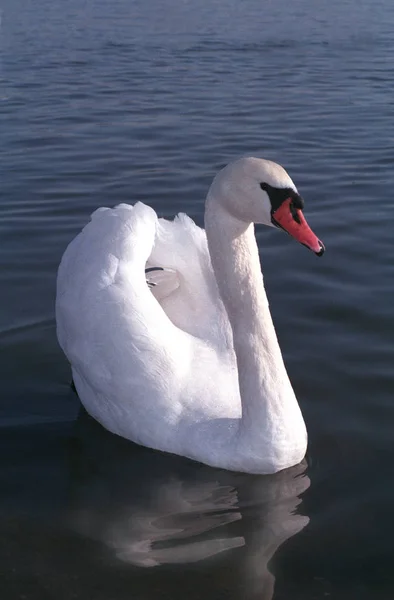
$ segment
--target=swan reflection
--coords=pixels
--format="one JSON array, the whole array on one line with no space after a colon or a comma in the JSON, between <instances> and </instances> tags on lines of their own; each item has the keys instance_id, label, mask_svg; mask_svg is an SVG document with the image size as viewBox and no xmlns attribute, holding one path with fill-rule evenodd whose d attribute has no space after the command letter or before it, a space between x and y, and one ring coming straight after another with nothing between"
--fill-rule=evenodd
<instances>
[{"instance_id":1,"label":"swan reflection","mask_svg":"<svg viewBox=\"0 0 394 600\"><path fill-rule=\"evenodd\" d=\"M79 419L72 447L72 497L69 523L77 533L104 544L118 561L140 567L155 567L166 564L182 564L211 559L224 553L237 553L237 565L250 593L273 588L274 579L266 566L282 543L304 528L310 519L296 512L302 493L309 487L310 481L304 472L307 465L303 464L271 476L254 476L215 469L178 457L157 452L132 444L105 431L84 413Z\"/></svg>"}]
</instances>

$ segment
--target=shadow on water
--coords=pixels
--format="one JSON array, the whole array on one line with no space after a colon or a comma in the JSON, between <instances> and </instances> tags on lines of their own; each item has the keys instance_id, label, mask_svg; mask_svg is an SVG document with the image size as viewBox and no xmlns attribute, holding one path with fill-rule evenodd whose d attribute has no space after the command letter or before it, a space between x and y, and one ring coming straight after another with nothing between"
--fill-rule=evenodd
<instances>
[{"instance_id":1,"label":"shadow on water","mask_svg":"<svg viewBox=\"0 0 394 600\"><path fill-rule=\"evenodd\" d=\"M11 566L5 581L8 594L30 591L28 598L63 597L106 599L199 598L204 585L204 597L273 599L275 581L270 562L281 545L305 527L310 519L298 513L300 495L310 486L304 464L273 476L252 476L215 469L181 458L140 447L108 433L81 410L77 422L67 430L53 432L41 437L42 448L38 456L28 456L19 441L14 444L20 454L14 477L24 489L8 491L9 504L1 513L14 516L3 521L2 544L6 567ZM53 453L46 461L46 473L40 473L43 452Z\"/></svg>"}]
</instances>

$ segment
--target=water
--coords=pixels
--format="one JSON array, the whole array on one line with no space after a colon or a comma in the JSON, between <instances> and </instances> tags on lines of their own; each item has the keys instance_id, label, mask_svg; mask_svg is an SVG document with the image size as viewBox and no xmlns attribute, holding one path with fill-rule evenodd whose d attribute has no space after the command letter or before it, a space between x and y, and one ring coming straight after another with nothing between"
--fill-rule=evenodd
<instances>
[{"instance_id":1,"label":"water","mask_svg":"<svg viewBox=\"0 0 394 600\"><path fill-rule=\"evenodd\" d=\"M388 599L394 597L392 507L394 499L392 464L394 401L392 297L394 292L394 247L392 243L392 192L394 181L393 114L394 53L392 43L394 7L389 0L299 1L166 1L42 0L4 0L1 13L0 62L1 191L0 208L1 491L0 518L3 599L94 598L98 600L203 598L250 599ZM320 260L277 231L259 231L258 238L268 294L286 364L309 428L310 442L306 465L270 478L228 473L143 449L109 435L82 413L70 386L69 368L57 345L54 324L55 269L66 246L97 206L139 200L151 203L162 216L186 210L201 225L204 197L214 172L231 159L253 153L283 163L305 198L307 218L328 249Z\"/></svg>"}]
</instances>

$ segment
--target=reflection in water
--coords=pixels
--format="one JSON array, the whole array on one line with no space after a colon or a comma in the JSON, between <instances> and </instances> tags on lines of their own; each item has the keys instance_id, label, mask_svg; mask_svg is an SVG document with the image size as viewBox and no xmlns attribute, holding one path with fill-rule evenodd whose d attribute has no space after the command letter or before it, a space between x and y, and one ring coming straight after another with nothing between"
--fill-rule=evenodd
<instances>
[{"instance_id":1,"label":"reflection in water","mask_svg":"<svg viewBox=\"0 0 394 600\"><path fill-rule=\"evenodd\" d=\"M272 598L274 579L266 566L280 545L305 527L310 519L295 512L301 495L309 486L309 478L304 474L305 464L272 476L254 476L215 469L175 456L161 453L137 446L109 434L88 417L85 413L80 413L72 446L72 501L68 518L70 526L81 535L103 543L121 563L144 567L195 562L210 558L230 550L237 553L237 561L248 597Z\"/></svg>"}]
</instances>

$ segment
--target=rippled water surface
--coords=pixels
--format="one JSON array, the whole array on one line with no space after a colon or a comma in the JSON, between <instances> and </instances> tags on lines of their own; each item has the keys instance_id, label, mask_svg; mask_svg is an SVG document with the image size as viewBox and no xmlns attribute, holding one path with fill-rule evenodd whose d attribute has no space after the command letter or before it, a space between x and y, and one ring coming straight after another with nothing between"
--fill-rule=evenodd
<instances>
[{"instance_id":1,"label":"rippled water surface","mask_svg":"<svg viewBox=\"0 0 394 600\"><path fill-rule=\"evenodd\" d=\"M394 178L394 52L393 48L394 4L388 0L326 1L124 0L4 0L1 11L0 46L0 269L1 287L0 314L1 390L0 413L0 558L4 570L1 599L92 598L96 600L211 599L393 599L393 434L394 412L393 335L394 255L392 213ZM254 153L284 164L306 200L307 218L328 249L321 261L277 231L258 231L265 281L287 367L308 425L310 444L306 464L272 477L254 477L219 471L178 458L146 450L109 435L79 411L78 400L70 389L70 369L57 345L54 324L54 296L57 265L66 246L97 206L143 200L167 217L184 210L202 224L203 200L214 173L231 158Z\"/></svg>"}]
</instances>

